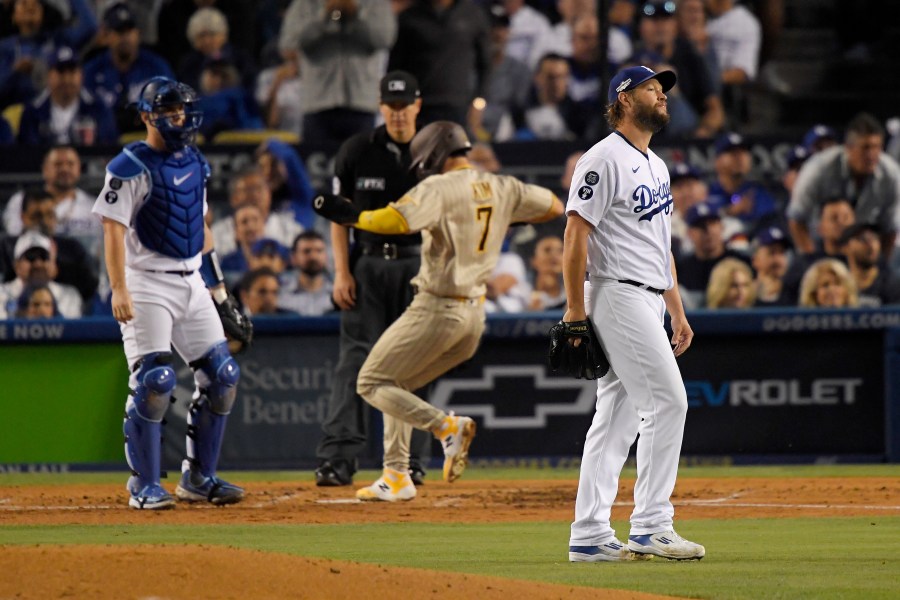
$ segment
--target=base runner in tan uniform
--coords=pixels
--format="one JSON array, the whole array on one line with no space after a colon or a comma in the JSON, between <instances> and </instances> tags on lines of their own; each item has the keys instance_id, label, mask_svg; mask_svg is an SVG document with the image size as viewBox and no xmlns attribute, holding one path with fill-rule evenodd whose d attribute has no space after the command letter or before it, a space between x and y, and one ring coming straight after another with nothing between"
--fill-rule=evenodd
<instances>
[{"instance_id":1,"label":"base runner in tan uniform","mask_svg":"<svg viewBox=\"0 0 900 600\"><path fill-rule=\"evenodd\" d=\"M362 500L410 500L417 494L408 474L409 439L413 427L432 432L442 443L445 456L443 478L450 483L461 476L467 464L468 449L476 430L473 419L444 413L411 393L474 355L484 329L485 317L483 306L486 281L495 267L509 224L516 222L543 222L563 215L563 205L549 189L524 183L512 177L480 172L472 168L465 156L471 146L462 127L454 123L439 120L423 128L412 141L411 155L421 182L399 200L382 209L361 212L339 196L319 196L314 204L318 213L338 223L382 234L405 234L422 231L422 266L412 283L419 290L409 308L379 337L357 378L357 391L366 401L384 413L384 473L377 482L356 492Z\"/></svg>"}]
</instances>

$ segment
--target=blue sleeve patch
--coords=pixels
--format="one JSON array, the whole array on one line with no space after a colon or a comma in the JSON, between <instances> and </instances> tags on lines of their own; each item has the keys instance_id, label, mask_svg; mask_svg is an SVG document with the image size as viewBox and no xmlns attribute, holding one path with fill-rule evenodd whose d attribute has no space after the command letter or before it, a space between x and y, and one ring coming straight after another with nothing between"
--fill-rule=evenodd
<instances>
[{"instance_id":1,"label":"blue sleeve patch","mask_svg":"<svg viewBox=\"0 0 900 600\"><path fill-rule=\"evenodd\" d=\"M143 165L135 161L134 157L123 151L116 156L107 166L107 171L115 177L124 180L131 179L140 175L143 171Z\"/></svg>"}]
</instances>

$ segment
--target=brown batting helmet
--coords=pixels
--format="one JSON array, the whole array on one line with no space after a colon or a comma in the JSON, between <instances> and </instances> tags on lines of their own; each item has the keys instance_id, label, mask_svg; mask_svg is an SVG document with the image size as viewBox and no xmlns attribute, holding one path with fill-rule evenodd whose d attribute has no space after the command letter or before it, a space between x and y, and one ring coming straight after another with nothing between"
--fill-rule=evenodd
<instances>
[{"instance_id":1,"label":"brown batting helmet","mask_svg":"<svg viewBox=\"0 0 900 600\"><path fill-rule=\"evenodd\" d=\"M412 160L411 169L415 170L418 178L422 180L430 175L440 173L447 158L459 154L463 154L471 149L471 145L463 128L458 124L448 121L436 121L422 128L412 140L410 149Z\"/></svg>"}]
</instances>

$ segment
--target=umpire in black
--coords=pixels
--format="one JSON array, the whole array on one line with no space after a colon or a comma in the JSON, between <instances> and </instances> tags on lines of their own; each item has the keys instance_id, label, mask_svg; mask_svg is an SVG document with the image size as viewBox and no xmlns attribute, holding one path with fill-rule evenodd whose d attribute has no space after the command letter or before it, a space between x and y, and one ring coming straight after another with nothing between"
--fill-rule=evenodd
<instances>
[{"instance_id":1,"label":"umpire in black","mask_svg":"<svg viewBox=\"0 0 900 600\"><path fill-rule=\"evenodd\" d=\"M332 223L331 231L335 268L333 299L341 311L340 355L333 382L328 414L323 425L324 436L317 448L318 465L315 482L320 486L350 485L357 465L357 456L366 447L368 406L356 393L357 375L371 348L388 326L400 316L412 300L413 290L410 281L418 272L420 265L421 235L385 236L352 229L352 244L349 229ZM357 134L343 143L335 159L334 193L348 198L362 210L379 209L400 198L418 182L409 169L411 161L409 145L416 132L416 120L422 105L417 79L407 72L393 71L384 76L380 84L380 108L385 124L369 132ZM410 474L415 484L420 485L424 476L423 456L427 456L431 441L430 434L415 430L411 442Z\"/></svg>"}]
</instances>

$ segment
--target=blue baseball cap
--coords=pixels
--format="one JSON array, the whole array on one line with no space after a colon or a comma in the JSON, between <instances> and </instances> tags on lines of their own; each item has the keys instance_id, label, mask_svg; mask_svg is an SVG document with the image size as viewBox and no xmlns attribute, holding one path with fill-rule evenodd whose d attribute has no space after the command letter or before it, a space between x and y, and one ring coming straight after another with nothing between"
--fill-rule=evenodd
<instances>
[{"instance_id":1,"label":"blue baseball cap","mask_svg":"<svg viewBox=\"0 0 900 600\"><path fill-rule=\"evenodd\" d=\"M670 171L670 184L680 180L689 178L698 180L703 178L699 171L691 165L687 163L677 163Z\"/></svg>"},{"instance_id":2,"label":"blue baseball cap","mask_svg":"<svg viewBox=\"0 0 900 600\"><path fill-rule=\"evenodd\" d=\"M803 137L802 144L811 154L815 144L822 140L831 140L838 141L838 134L833 128L824 124L814 125Z\"/></svg>"},{"instance_id":3,"label":"blue baseball cap","mask_svg":"<svg viewBox=\"0 0 900 600\"><path fill-rule=\"evenodd\" d=\"M790 238L783 228L776 225L765 228L758 232L754 238L753 242L755 247L775 245L780 244L786 249L792 246Z\"/></svg>"},{"instance_id":4,"label":"blue baseball cap","mask_svg":"<svg viewBox=\"0 0 900 600\"><path fill-rule=\"evenodd\" d=\"M704 201L694 205L687 210L684 219L685 223L690 227L697 226L706 221L711 220L720 220L721 218L716 208L708 202Z\"/></svg>"},{"instance_id":5,"label":"blue baseball cap","mask_svg":"<svg viewBox=\"0 0 900 600\"><path fill-rule=\"evenodd\" d=\"M788 153L785 158L788 169L798 169L810 157L810 153L803 145L795 145Z\"/></svg>"},{"instance_id":6,"label":"blue baseball cap","mask_svg":"<svg viewBox=\"0 0 900 600\"><path fill-rule=\"evenodd\" d=\"M47 59L47 64L50 69L63 70L73 68L80 66L80 62L78 54L70 47L66 46L61 46L54 49Z\"/></svg>"},{"instance_id":7,"label":"blue baseball cap","mask_svg":"<svg viewBox=\"0 0 900 600\"><path fill-rule=\"evenodd\" d=\"M735 132L730 132L721 135L715 142L715 154L718 156L725 152L738 148L741 149L749 150L749 145L746 141L743 136Z\"/></svg>"},{"instance_id":8,"label":"blue baseball cap","mask_svg":"<svg viewBox=\"0 0 900 600\"><path fill-rule=\"evenodd\" d=\"M271 238L262 238L253 243L251 247L251 254L255 256L267 255L274 256L281 256L284 260L289 261L290 255L288 249L277 241Z\"/></svg>"},{"instance_id":9,"label":"blue baseball cap","mask_svg":"<svg viewBox=\"0 0 900 600\"><path fill-rule=\"evenodd\" d=\"M675 85L677 78L673 71L662 71L657 73L648 67L644 66L635 66L622 69L614 76L610 82L608 90L608 100L609 104L615 103L620 92L626 92L631 90L643 83L651 79L657 79L661 85L664 93L668 91Z\"/></svg>"},{"instance_id":10,"label":"blue baseball cap","mask_svg":"<svg viewBox=\"0 0 900 600\"><path fill-rule=\"evenodd\" d=\"M120 32L126 31L137 27L136 21L134 16L127 4L120 2L112 5L103 13L103 22L106 28L113 31Z\"/></svg>"}]
</instances>

